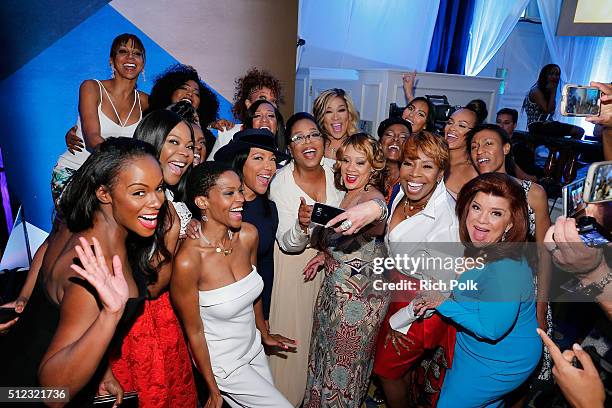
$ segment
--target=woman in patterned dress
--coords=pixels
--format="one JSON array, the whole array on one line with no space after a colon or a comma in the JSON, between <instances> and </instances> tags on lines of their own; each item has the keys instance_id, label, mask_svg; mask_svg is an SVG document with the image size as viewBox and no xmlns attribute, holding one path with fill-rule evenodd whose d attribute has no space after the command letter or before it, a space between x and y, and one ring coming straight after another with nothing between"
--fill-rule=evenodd
<instances>
[{"instance_id":1,"label":"woman in patterned dress","mask_svg":"<svg viewBox=\"0 0 612 408\"><path fill-rule=\"evenodd\" d=\"M374 272L372 265L373 259L385 256L384 245L376 238L384 232L384 223L370 224L356 235L346 236L327 230L321 232L320 246L323 250L308 263L305 270L306 279L312 279L323 264L325 277L315 305L314 319L309 358L307 384L303 407L331 406L346 407L359 407L366 393L373 364L373 354L379 329L388 308L389 298L384 292L374 290L374 280L385 279ZM346 209L372 199L383 199L383 173L385 162L381 145L367 134L359 133L347 138L338 151L335 169L335 181L338 188L348 191L339 206ZM341 228L347 230L351 227L345 222Z\"/></svg>"}]
</instances>

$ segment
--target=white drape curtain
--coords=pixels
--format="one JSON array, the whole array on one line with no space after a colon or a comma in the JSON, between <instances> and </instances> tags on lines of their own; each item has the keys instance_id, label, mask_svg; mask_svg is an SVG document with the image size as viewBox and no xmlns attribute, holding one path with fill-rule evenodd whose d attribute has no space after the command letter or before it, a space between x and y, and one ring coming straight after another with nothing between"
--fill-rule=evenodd
<instances>
[{"instance_id":1,"label":"white drape curtain","mask_svg":"<svg viewBox=\"0 0 612 408\"><path fill-rule=\"evenodd\" d=\"M467 75L474 76L481 72L503 44L511 33L530 0L498 0L494 1L486 0L476 0L472 25L470 29L470 41L466 57L465 74Z\"/></svg>"},{"instance_id":2,"label":"white drape curtain","mask_svg":"<svg viewBox=\"0 0 612 408\"><path fill-rule=\"evenodd\" d=\"M573 37L556 35L557 26L561 8L562 0L537 0L542 26L552 62L560 66L561 70L561 79L563 83L572 83L582 85L588 85L589 81L599 81L608 82L612 80L612 64L610 64L610 39L605 37ZM587 130L587 135L592 128L592 125L580 118L571 118L567 121L583 127ZM606 48L608 53L606 57Z\"/></svg>"}]
</instances>

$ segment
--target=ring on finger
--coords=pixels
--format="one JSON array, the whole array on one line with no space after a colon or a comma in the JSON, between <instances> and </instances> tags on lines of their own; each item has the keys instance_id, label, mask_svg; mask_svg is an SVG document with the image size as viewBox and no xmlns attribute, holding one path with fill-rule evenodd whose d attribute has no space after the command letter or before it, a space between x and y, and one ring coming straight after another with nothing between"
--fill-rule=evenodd
<instances>
[{"instance_id":1,"label":"ring on finger","mask_svg":"<svg viewBox=\"0 0 612 408\"><path fill-rule=\"evenodd\" d=\"M346 220L342 222L340 227L343 231L347 231L348 230L352 227L352 221L349 219Z\"/></svg>"}]
</instances>

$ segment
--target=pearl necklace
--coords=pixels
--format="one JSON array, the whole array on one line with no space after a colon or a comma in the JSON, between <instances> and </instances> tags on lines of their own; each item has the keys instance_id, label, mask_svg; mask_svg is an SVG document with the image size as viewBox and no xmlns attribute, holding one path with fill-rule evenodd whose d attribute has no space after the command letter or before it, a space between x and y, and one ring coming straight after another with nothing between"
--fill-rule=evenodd
<instances>
[{"instance_id":1,"label":"pearl necklace","mask_svg":"<svg viewBox=\"0 0 612 408\"><path fill-rule=\"evenodd\" d=\"M404 202L403 209L404 215L406 219L411 217L407 213L406 207L407 208L408 206L408 211L412 212L415 209L419 209L417 210L421 211L426 207L427 203L427 202L423 204L417 205L413 205L409 204L409 200L407 196Z\"/></svg>"},{"instance_id":2,"label":"pearl necklace","mask_svg":"<svg viewBox=\"0 0 612 408\"><path fill-rule=\"evenodd\" d=\"M223 248L220 243L217 246L213 245L201 232L201 236L206 243L207 245L214 246L215 248L215 252L217 253L221 253L225 256L227 256L231 254L233 250L231 246L227 249ZM231 244L233 233L232 231L228 229L228 238Z\"/></svg>"}]
</instances>

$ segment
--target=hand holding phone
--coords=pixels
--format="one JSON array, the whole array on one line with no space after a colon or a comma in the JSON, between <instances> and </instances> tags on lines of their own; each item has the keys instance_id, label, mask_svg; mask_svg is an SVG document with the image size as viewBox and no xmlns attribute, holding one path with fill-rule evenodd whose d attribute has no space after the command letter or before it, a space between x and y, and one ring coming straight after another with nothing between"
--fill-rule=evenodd
<instances>
[{"instance_id":1,"label":"hand holding phone","mask_svg":"<svg viewBox=\"0 0 612 408\"><path fill-rule=\"evenodd\" d=\"M316 224L323 226L326 226L330 220L346 211L339 208L316 202L312 210L311 221ZM333 226L334 229L337 226Z\"/></svg>"},{"instance_id":2,"label":"hand holding phone","mask_svg":"<svg viewBox=\"0 0 612 408\"><path fill-rule=\"evenodd\" d=\"M588 171L584 186L583 199L585 203L601 203L609 201L612 201L612 161L607 161L605 162L600 162L592 163Z\"/></svg>"},{"instance_id":3,"label":"hand holding phone","mask_svg":"<svg viewBox=\"0 0 612 408\"><path fill-rule=\"evenodd\" d=\"M578 117L597 116L600 114L601 106L601 92L597 87L585 86L581 86L570 84L566 84L563 89L562 93L561 108L561 114L564 116Z\"/></svg>"}]
</instances>

